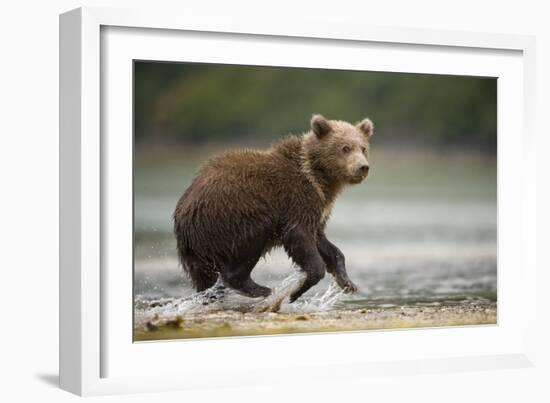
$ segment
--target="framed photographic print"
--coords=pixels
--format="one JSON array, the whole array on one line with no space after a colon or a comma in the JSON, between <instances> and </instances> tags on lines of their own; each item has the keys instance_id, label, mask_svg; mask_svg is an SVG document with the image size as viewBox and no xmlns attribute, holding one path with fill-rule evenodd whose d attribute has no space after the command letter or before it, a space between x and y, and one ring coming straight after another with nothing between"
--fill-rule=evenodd
<instances>
[{"instance_id":1,"label":"framed photographic print","mask_svg":"<svg viewBox=\"0 0 550 403\"><path fill-rule=\"evenodd\" d=\"M60 119L61 247L60 280L60 386L77 394L99 394L256 384L271 381L295 382L295 376L317 379L385 373L389 374L529 366L533 360L532 323L527 315L534 291L533 232L534 223L532 167L530 159L534 45L531 37L309 23L271 23L218 21L139 11L86 8L64 13L60 19Z\"/></svg>"}]
</instances>

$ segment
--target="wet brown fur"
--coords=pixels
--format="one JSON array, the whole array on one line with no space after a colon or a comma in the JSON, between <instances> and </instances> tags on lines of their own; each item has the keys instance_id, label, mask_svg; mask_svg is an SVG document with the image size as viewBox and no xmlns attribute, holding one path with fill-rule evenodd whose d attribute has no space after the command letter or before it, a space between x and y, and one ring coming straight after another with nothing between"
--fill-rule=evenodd
<instances>
[{"instance_id":1,"label":"wet brown fur","mask_svg":"<svg viewBox=\"0 0 550 403\"><path fill-rule=\"evenodd\" d=\"M324 229L335 199L346 184L358 183L366 176L365 172L358 174L354 164L367 162L368 139L372 133L372 124L368 118L355 125L339 121L329 121L318 115L312 117L312 130L302 135L292 135L275 142L268 151L248 149L224 153L207 161L178 202L174 214L174 227L179 258L197 290L203 290L212 286L220 274L226 284L252 297L269 295L270 290L255 283L250 277L250 273L261 256L276 246L283 246L294 262L309 275L301 290L290 297L294 300L323 277L325 270L331 272L343 288L352 291L356 288L345 273L344 258L340 251L325 238ZM343 156L342 149L344 145L353 150Z\"/></svg>"}]
</instances>

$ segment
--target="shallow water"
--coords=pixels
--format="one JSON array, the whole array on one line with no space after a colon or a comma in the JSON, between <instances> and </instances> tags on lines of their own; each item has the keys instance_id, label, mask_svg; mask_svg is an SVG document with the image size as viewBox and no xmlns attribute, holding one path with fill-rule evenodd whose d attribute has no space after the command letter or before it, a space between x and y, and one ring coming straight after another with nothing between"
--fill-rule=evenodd
<instances>
[{"instance_id":1,"label":"shallow water","mask_svg":"<svg viewBox=\"0 0 550 403\"><path fill-rule=\"evenodd\" d=\"M160 166L137 166L135 186L135 281L134 285L136 326L140 326L152 317L166 317L228 310L255 313L270 311L289 312L334 312L366 308L469 306L473 303L495 302L497 298L496 221L496 176L494 159L481 156L436 156L432 154L406 155L389 153L380 156L370 179L365 183L349 189L338 200L327 228L327 235L345 254L348 274L360 289L356 294L346 295L339 291L329 275L294 304L288 304L286 297L301 277L281 249L275 250L258 263L251 276L259 283L271 287L274 291L267 301L250 299L226 290L223 299L211 299L212 295L197 295L179 267L175 252L175 243L171 234L171 214L178 197L190 181L192 170L187 166L165 164Z\"/></svg>"},{"instance_id":2,"label":"shallow water","mask_svg":"<svg viewBox=\"0 0 550 403\"><path fill-rule=\"evenodd\" d=\"M201 292L197 292L185 297L179 297L152 299L138 298L135 303L135 326L145 328L153 321L171 321L186 315L208 314L226 311L231 311L247 313L262 313L271 312L294 313L320 312L331 310L339 301L343 293L334 281L321 293L316 293L308 298L304 298L291 304L288 301L288 297L303 284L305 276L301 271L295 271L274 287L270 296L254 298L244 296L232 289L224 286L223 282L220 278L215 285L209 289Z\"/></svg>"}]
</instances>

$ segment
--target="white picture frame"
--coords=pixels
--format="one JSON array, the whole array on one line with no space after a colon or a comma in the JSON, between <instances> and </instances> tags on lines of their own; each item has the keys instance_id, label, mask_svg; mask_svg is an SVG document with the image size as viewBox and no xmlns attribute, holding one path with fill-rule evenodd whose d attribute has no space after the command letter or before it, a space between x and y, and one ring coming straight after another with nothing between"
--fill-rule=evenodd
<instances>
[{"instance_id":1,"label":"white picture frame","mask_svg":"<svg viewBox=\"0 0 550 403\"><path fill-rule=\"evenodd\" d=\"M535 83L534 38L527 36L378 27L310 21L258 22L244 18L217 20L159 11L82 8L60 15L60 386L78 395L88 395L289 382L353 378L383 373L390 375L433 372L525 367L534 365L534 319L523 313L534 312L536 267L534 259L535 209L533 107ZM129 60L142 57L158 60L255 63L302 66L335 67L433 73L499 76L498 145L499 302L498 325L482 327L365 332L338 334L257 337L132 344L131 333L131 286L128 282L128 256L132 229L131 215L109 213L123 210L132 184L126 180L131 157L127 134L131 128L131 77L127 76ZM358 57L348 58L346 66L313 60L312 48L318 46ZM227 363L213 370L208 357ZM362 52L380 56L364 63Z\"/></svg>"}]
</instances>

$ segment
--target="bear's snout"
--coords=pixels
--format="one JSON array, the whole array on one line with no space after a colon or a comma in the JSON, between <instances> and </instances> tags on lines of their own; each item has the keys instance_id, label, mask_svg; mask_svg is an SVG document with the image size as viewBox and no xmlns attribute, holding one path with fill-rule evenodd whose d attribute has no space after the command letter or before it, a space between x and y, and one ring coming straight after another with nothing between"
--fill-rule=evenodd
<instances>
[{"instance_id":1,"label":"bear's snout","mask_svg":"<svg viewBox=\"0 0 550 403\"><path fill-rule=\"evenodd\" d=\"M368 164L364 163L362 164L360 164L358 168L360 172L364 175L367 175L369 171L370 167Z\"/></svg>"},{"instance_id":2,"label":"bear's snout","mask_svg":"<svg viewBox=\"0 0 550 403\"><path fill-rule=\"evenodd\" d=\"M356 184L361 182L367 178L370 168L370 164L369 166L368 161L361 161L356 163L350 171L350 176L349 180L352 184Z\"/></svg>"},{"instance_id":3,"label":"bear's snout","mask_svg":"<svg viewBox=\"0 0 550 403\"><path fill-rule=\"evenodd\" d=\"M355 168L353 175L359 180L361 181L365 179L368 175L370 169L370 165L366 159L362 159L356 163Z\"/></svg>"}]
</instances>

